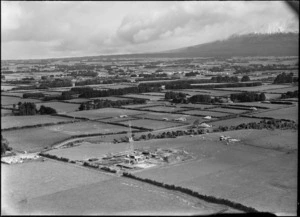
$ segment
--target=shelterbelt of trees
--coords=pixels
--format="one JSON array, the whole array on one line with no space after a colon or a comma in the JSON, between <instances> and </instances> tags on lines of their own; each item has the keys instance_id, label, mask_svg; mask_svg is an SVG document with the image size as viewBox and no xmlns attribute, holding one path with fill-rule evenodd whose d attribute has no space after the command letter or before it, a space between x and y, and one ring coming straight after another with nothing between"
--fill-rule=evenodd
<instances>
[{"instance_id":1,"label":"shelterbelt of trees","mask_svg":"<svg viewBox=\"0 0 300 217\"><path fill-rule=\"evenodd\" d=\"M123 105L136 104L145 104L146 102L146 100L144 99L137 99L119 100L116 101L106 100L97 99L93 101L95 103L91 104L90 102L84 102L80 104L79 109L80 110L87 110L103 108L112 107L119 107Z\"/></svg>"},{"instance_id":2,"label":"shelterbelt of trees","mask_svg":"<svg viewBox=\"0 0 300 217\"><path fill-rule=\"evenodd\" d=\"M298 90L294 91L289 91L285 93L284 92L281 96L281 99L292 98L298 98Z\"/></svg>"},{"instance_id":3,"label":"shelterbelt of trees","mask_svg":"<svg viewBox=\"0 0 300 217\"><path fill-rule=\"evenodd\" d=\"M291 83L298 82L298 77L292 77L295 75L292 73L287 74L284 72L278 75L277 76L275 79L273 83L275 84L286 83Z\"/></svg>"},{"instance_id":4,"label":"shelterbelt of trees","mask_svg":"<svg viewBox=\"0 0 300 217\"><path fill-rule=\"evenodd\" d=\"M31 102L26 102L22 103L20 101L17 105L19 106L17 107L14 103L13 106L13 110L12 110L14 115L24 116L29 115L35 115L39 114L41 115L52 114L56 114L57 112L56 110L50 107L47 107L42 105L39 110L36 108L36 104Z\"/></svg>"}]
</instances>

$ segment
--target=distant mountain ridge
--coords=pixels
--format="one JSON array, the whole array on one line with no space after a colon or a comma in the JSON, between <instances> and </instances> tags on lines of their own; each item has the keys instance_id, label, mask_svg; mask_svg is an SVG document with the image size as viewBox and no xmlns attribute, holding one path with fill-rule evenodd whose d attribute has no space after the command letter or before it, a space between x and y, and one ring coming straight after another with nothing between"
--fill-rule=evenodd
<instances>
[{"instance_id":1,"label":"distant mountain ridge","mask_svg":"<svg viewBox=\"0 0 300 217\"><path fill-rule=\"evenodd\" d=\"M162 52L160 53L178 55L188 57L203 57L226 56L299 56L299 33L271 33L263 34L251 33L253 34L239 35L234 35L225 40L212 42L198 45L181 48Z\"/></svg>"}]
</instances>

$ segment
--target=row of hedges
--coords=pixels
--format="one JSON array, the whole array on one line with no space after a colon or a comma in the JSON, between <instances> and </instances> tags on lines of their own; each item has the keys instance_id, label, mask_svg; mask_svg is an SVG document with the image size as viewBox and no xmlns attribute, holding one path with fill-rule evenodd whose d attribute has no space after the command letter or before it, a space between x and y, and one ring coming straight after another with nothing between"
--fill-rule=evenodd
<instances>
[{"instance_id":1,"label":"row of hedges","mask_svg":"<svg viewBox=\"0 0 300 217\"><path fill-rule=\"evenodd\" d=\"M60 157L59 157L55 155L51 155L47 153L39 153L39 155L45 157L61 161L65 162L69 162L69 159L68 158Z\"/></svg>"},{"instance_id":2,"label":"row of hedges","mask_svg":"<svg viewBox=\"0 0 300 217\"><path fill-rule=\"evenodd\" d=\"M1 130L4 131L8 131L20 129L25 129L34 128L43 127L55 125L65 124L77 122L81 121L79 120L73 120L75 121L71 120L73 121L63 121L55 123L50 123L38 124L30 126L20 126L14 127L3 129Z\"/></svg>"},{"instance_id":3,"label":"row of hedges","mask_svg":"<svg viewBox=\"0 0 300 217\"><path fill-rule=\"evenodd\" d=\"M97 169L98 169L108 172L115 173L118 172L114 169L112 169L108 167L101 167L97 165L92 163L85 162L84 161L83 166L92 168Z\"/></svg>"},{"instance_id":4,"label":"row of hedges","mask_svg":"<svg viewBox=\"0 0 300 217\"><path fill-rule=\"evenodd\" d=\"M138 177L130 173L124 172L123 175L125 177L131 178L136 180L145 182L156 186L165 188L169 190L173 190L181 192L206 201L209 202L218 204L225 205L232 208L243 211L247 213L254 213L258 212L257 210L251 207L246 206L239 203L234 202L227 199L218 198L213 196L204 195L194 191L190 189L179 186L171 185L160 182L153 180L145 178Z\"/></svg>"},{"instance_id":5,"label":"row of hedges","mask_svg":"<svg viewBox=\"0 0 300 217\"><path fill-rule=\"evenodd\" d=\"M153 129L144 128L144 127L131 126L131 128L136 129L143 131L153 131ZM115 122L105 122L110 124L113 125L121 126L128 127L130 126L127 124Z\"/></svg>"},{"instance_id":6,"label":"row of hedges","mask_svg":"<svg viewBox=\"0 0 300 217\"><path fill-rule=\"evenodd\" d=\"M244 123L237 126L229 126L231 127L225 126L219 126L219 128L215 129L214 128L214 132L220 132L236 130L247 129L269 129L273 130L276 129L287 130L291 129L296 130L298 129L298 125L295 121L274 119L266 120L265 119L259 122L251 122L246 124Z\"/></svg>"},{"instance_id":7,"label":"row of hedges","mask_svg":"<svg viewBox=\"0 0 300 217\"><path fill-rule=\"evenodd\" d=\"M136 138L133 134L133 140L136 141L145 140L158 139L173 138L177 138L178 136L193 135L197 135L206 133L206 130L202 128L197 128L193 129L184 130L170 131L164 132L157 134L152 134L150 133L146 134L142 134L140 137ZM121 140L115 139L114 138L114 142L117 143L128 142L129 140L129 138L125 136L125 137L119 139Z\"/></svg>"}]
</instances>

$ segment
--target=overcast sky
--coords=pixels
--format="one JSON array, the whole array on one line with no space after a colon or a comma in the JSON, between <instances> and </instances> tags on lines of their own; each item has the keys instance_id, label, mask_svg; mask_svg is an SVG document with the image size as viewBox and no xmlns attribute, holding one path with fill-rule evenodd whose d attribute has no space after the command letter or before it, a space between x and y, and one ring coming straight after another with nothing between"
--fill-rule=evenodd
<instances>
[{"instance_id":1,"label":"overcast sky","mask_svg":"<svg viewBox=\"0 0 300 217\"><path fill-rule=\"evenodd\" d=\"M36 2L30 2L26 1L18 2L1 1L1 53L2 59L19 59L42 58L80 56L150 52L167 50L224 39L233 34L241 34L251 32L295 31L299 32L299 19L285 3L277 1L255 2L246 1L228 2L220 2L216 1L208 2L201 1L163 2L136 2L132 1L122 2L63 2L59 1L51 2L46 1Z\"/></svg>"}]
</instances>

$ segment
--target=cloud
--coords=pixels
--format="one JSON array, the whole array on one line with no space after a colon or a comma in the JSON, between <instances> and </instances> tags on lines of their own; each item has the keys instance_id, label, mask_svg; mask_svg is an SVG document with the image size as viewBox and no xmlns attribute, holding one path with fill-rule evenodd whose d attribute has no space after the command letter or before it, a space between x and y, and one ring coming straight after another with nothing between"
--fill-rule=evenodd
<instances>
[{"instance_id":1,"label":"cloud","mask_svg":"<svg viewBox=\"0 0 300 217\"><path fill-rule=\"evenodd\" d=\"M48 1L36 2L1 2L1 41L4 46L1 51L5 58L24 58L37 55L40 51L40 56L52 56L89 55L138 52L152 52L172 49L223 39L233 34L253 32L288 31L299 30L299 24L298 17L286 6L282 2L234 1L215 2L193 1L171 2L55 2ZM18 47L28 52L18 52ZM5 48L11 51L2 50Z\"/></svg>"}]
</instances>

